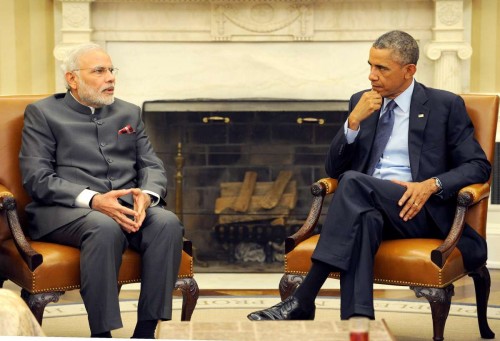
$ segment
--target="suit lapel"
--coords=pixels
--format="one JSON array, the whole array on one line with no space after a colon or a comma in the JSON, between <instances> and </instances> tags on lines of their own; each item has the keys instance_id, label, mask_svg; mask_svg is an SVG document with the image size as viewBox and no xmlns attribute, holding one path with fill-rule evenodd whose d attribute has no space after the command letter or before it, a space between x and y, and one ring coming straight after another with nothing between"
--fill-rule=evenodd
<instances>
[{"instance_id":1,"label":"suit lapel","mask_svg":"<svg viewBox=\"0 0 500 341\"><path fill-rule=\"evenodd\" d=\"M428 119L430 113L430 109L427 104L428 99L422 87L419 83L415 82L415 87L412 96L411 104L410 108L408 142L410 165L413 181L418 181L419 167L423 144L423 138Z\"/></svg>"}]
</instances>

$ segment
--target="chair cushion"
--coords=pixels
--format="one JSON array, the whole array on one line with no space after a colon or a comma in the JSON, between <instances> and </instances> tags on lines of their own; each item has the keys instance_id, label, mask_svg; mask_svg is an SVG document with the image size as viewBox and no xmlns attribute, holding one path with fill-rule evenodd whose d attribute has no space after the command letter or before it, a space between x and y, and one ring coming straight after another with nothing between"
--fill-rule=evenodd
<instances>
[{"instance_id":1,"label":"chair cushion","mask_svg":"<svg viewBox=\"0 0 500 341\"><path fill-rule=\"evenodd\" d=\"M375 257L374 278L374 283L408 286L444 287L467 274L464 268L460 251L456 247L452 252L442 270L430 260L430 252L442 244L442 240L434 239L402 239L383 241ZM285 273L304 275L308 272L311 266L311 256L318 242L319 235L315 235L301 243L293 250L285 255ZM339 273L332 273L329 277L339 278Z\"/></svg>"},{"instance_id":2,"label":"chair cushion","mask_svg":"<svg viewBox=\"0 0 500 341\"><path fill-rule=\"evenodd\" d=\"M0 273L18 285L32 293L36 293L56 291L65 291L80 288L79 249L58 244L34 241L29 242L35 250L43 255L43 263L32 272L28 268L20 256L12 239L0 243ZM118 283L122 284L140 282L141 259L138 253L128 248L123 255L120 271ZM179 274L179 278L189 277L193 277L192 261L192 257L183 251Z\"/></svg>"}]
</instances>

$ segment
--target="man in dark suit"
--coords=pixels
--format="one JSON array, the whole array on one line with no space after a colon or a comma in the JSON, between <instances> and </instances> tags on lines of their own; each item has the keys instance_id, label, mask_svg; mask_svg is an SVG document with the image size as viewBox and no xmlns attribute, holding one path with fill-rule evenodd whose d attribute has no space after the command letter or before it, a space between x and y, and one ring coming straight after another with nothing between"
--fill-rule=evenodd
<instances>
[{"instance_id":1,"label":"man in dark suit","mask_svg":"<svg viewBox=\"0 0 500 341\"><path fill-rule=\"evenodd\" d=\"M138 320L132 338L153 338L158 320L170 320L172 311L172 294L179 269L182 249L183 226L174 214L164 209L167 178L162 162L155 154L145 132L139 107L114 98L115 68L108 54L99 45L89 44L75 49L62 64L68 92L54 95L28 106L25 113L20 162L24 187L34 200L26 208L30 221L30 234L32 238L73 246L81 249L81 293L88 315L92 337L111 337L111 330L122 327L119 306L117 280L123 252L129 246L138 251L142 256L141 291L138 304Z\"/></svg>"},{"instance_id":2,"label":"man in dark suit","mask_svg":"<svg viewBox=\"0 0 500 341\"><path fill-rule=\"evenodd\" d=\"M405 32L391 31L378 38L371 47L368 61L370 68L369 79L373 88L354 94L350 99L348 119L332 141L326 161L326 172L330 177L338 178L339 182L328 211L318 244L312 256L313 265L302 284L291 297L273 307L249 314L249 320L290 320L313 319L315 311L314 299L331 271L340 271L341 299L341 320L360 315L374 319L373 296L373 261L382 239L435 237L444 238L453 222L457 191L466 185L485 182L489 179L491 167L482 149L474 137L474 129L461 97L445 91L428 88L414 80L419 53L418 43ZM487 256L486 241L467 225L458 245L467 269L473 269L484 264ZM384 124L390 127L379 153L376 146L380 144ZM392 122L387 125L387 119L392 117Z\"/></svg>"}]
</instances>

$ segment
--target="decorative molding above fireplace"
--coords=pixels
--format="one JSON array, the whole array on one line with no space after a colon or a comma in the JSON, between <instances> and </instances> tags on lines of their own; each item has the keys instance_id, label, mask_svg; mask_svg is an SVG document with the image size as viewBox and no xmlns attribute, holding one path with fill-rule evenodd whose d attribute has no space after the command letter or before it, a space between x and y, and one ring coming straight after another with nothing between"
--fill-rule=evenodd
<instances>
[{"instance_id":1,"label":"decorative molding above fireplace","mask_svg":"<svg viewBox=\"0 0 500 341\"><path fill-rule=\"evenodd\" d=\"M368 86L366 60L371 42L382 33L392 29L400 29L410 32L419 42L422 50L417 79L427 85L446 89L456 92L467 92L469 88L469 61L472 51L470 44L470 0L225 0L57 0L56 5L55 46L54 53L59 61L74 45L89 41L95 41L107 47L119 46L112 55L115 62L127 59L137 67L149 67L154 70L153 76L164 81L160 84L153 79L151 74L123 77L121 72L118 86L119 96L137 102L167 97L181 99L197 96L224 98L223 94L216 96L206 93L185 95L192 88L199 89L200 85L183 82L183 89L179 89L178 79L172 79L172 72L177 67L183 72L200 62L204 66L202 88L217 86L210 83L220 70L217 57L226 62L229 55L235 53L238 58L244 58L241 68L231 75L244 80L248 77L252 83L247 86L231 83L232 79L220 80L231 84L234 93L230 97L260 97L267 90L266 97L314 99L347 99L348 94ZM276 84L265 84L267 78L260 81L250 77L258 70L264 70L272 59L281 58L275 47L282 50L281 70L272 64L266 72L269 78L277 80ZM150 58L171 48L180 55L165 57L160 64L152 64ZM148 93L155 94L160 88L165 95L156 98L146 97ZM139 86L145 92L140 98L134 94ZM262 92L252 93L249 89L262 88ZM286 73L294 75L292 83L287 77ZM241 48L244 56L234 52ZM62 80L57 86L63 89ZM231 67L237 68L239 64L235 63ZM241 93L234 91L241 87ZM305 84L306 90L299 88Z\"/></svg>"}]
</instances>

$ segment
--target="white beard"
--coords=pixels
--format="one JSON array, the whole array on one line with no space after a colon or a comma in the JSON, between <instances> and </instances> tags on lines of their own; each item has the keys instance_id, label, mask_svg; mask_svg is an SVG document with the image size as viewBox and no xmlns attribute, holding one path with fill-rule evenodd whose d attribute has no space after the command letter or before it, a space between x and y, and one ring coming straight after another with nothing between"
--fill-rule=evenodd
<instances>
[{"instance_id":1,"label":"white beard","mask_svg":"<svg viewBox=\"0 0 500 341\"><path fill-rule=\"evenodd\" d=\"M90 106L98 108L108 105L112 104L114 101L114 95L108 95L102 92L110 85L104 86L97 91L86 84L83 80L79 79L79 86L77 91L81 102L86 103Z\"/></svg>"}]
</instances>

